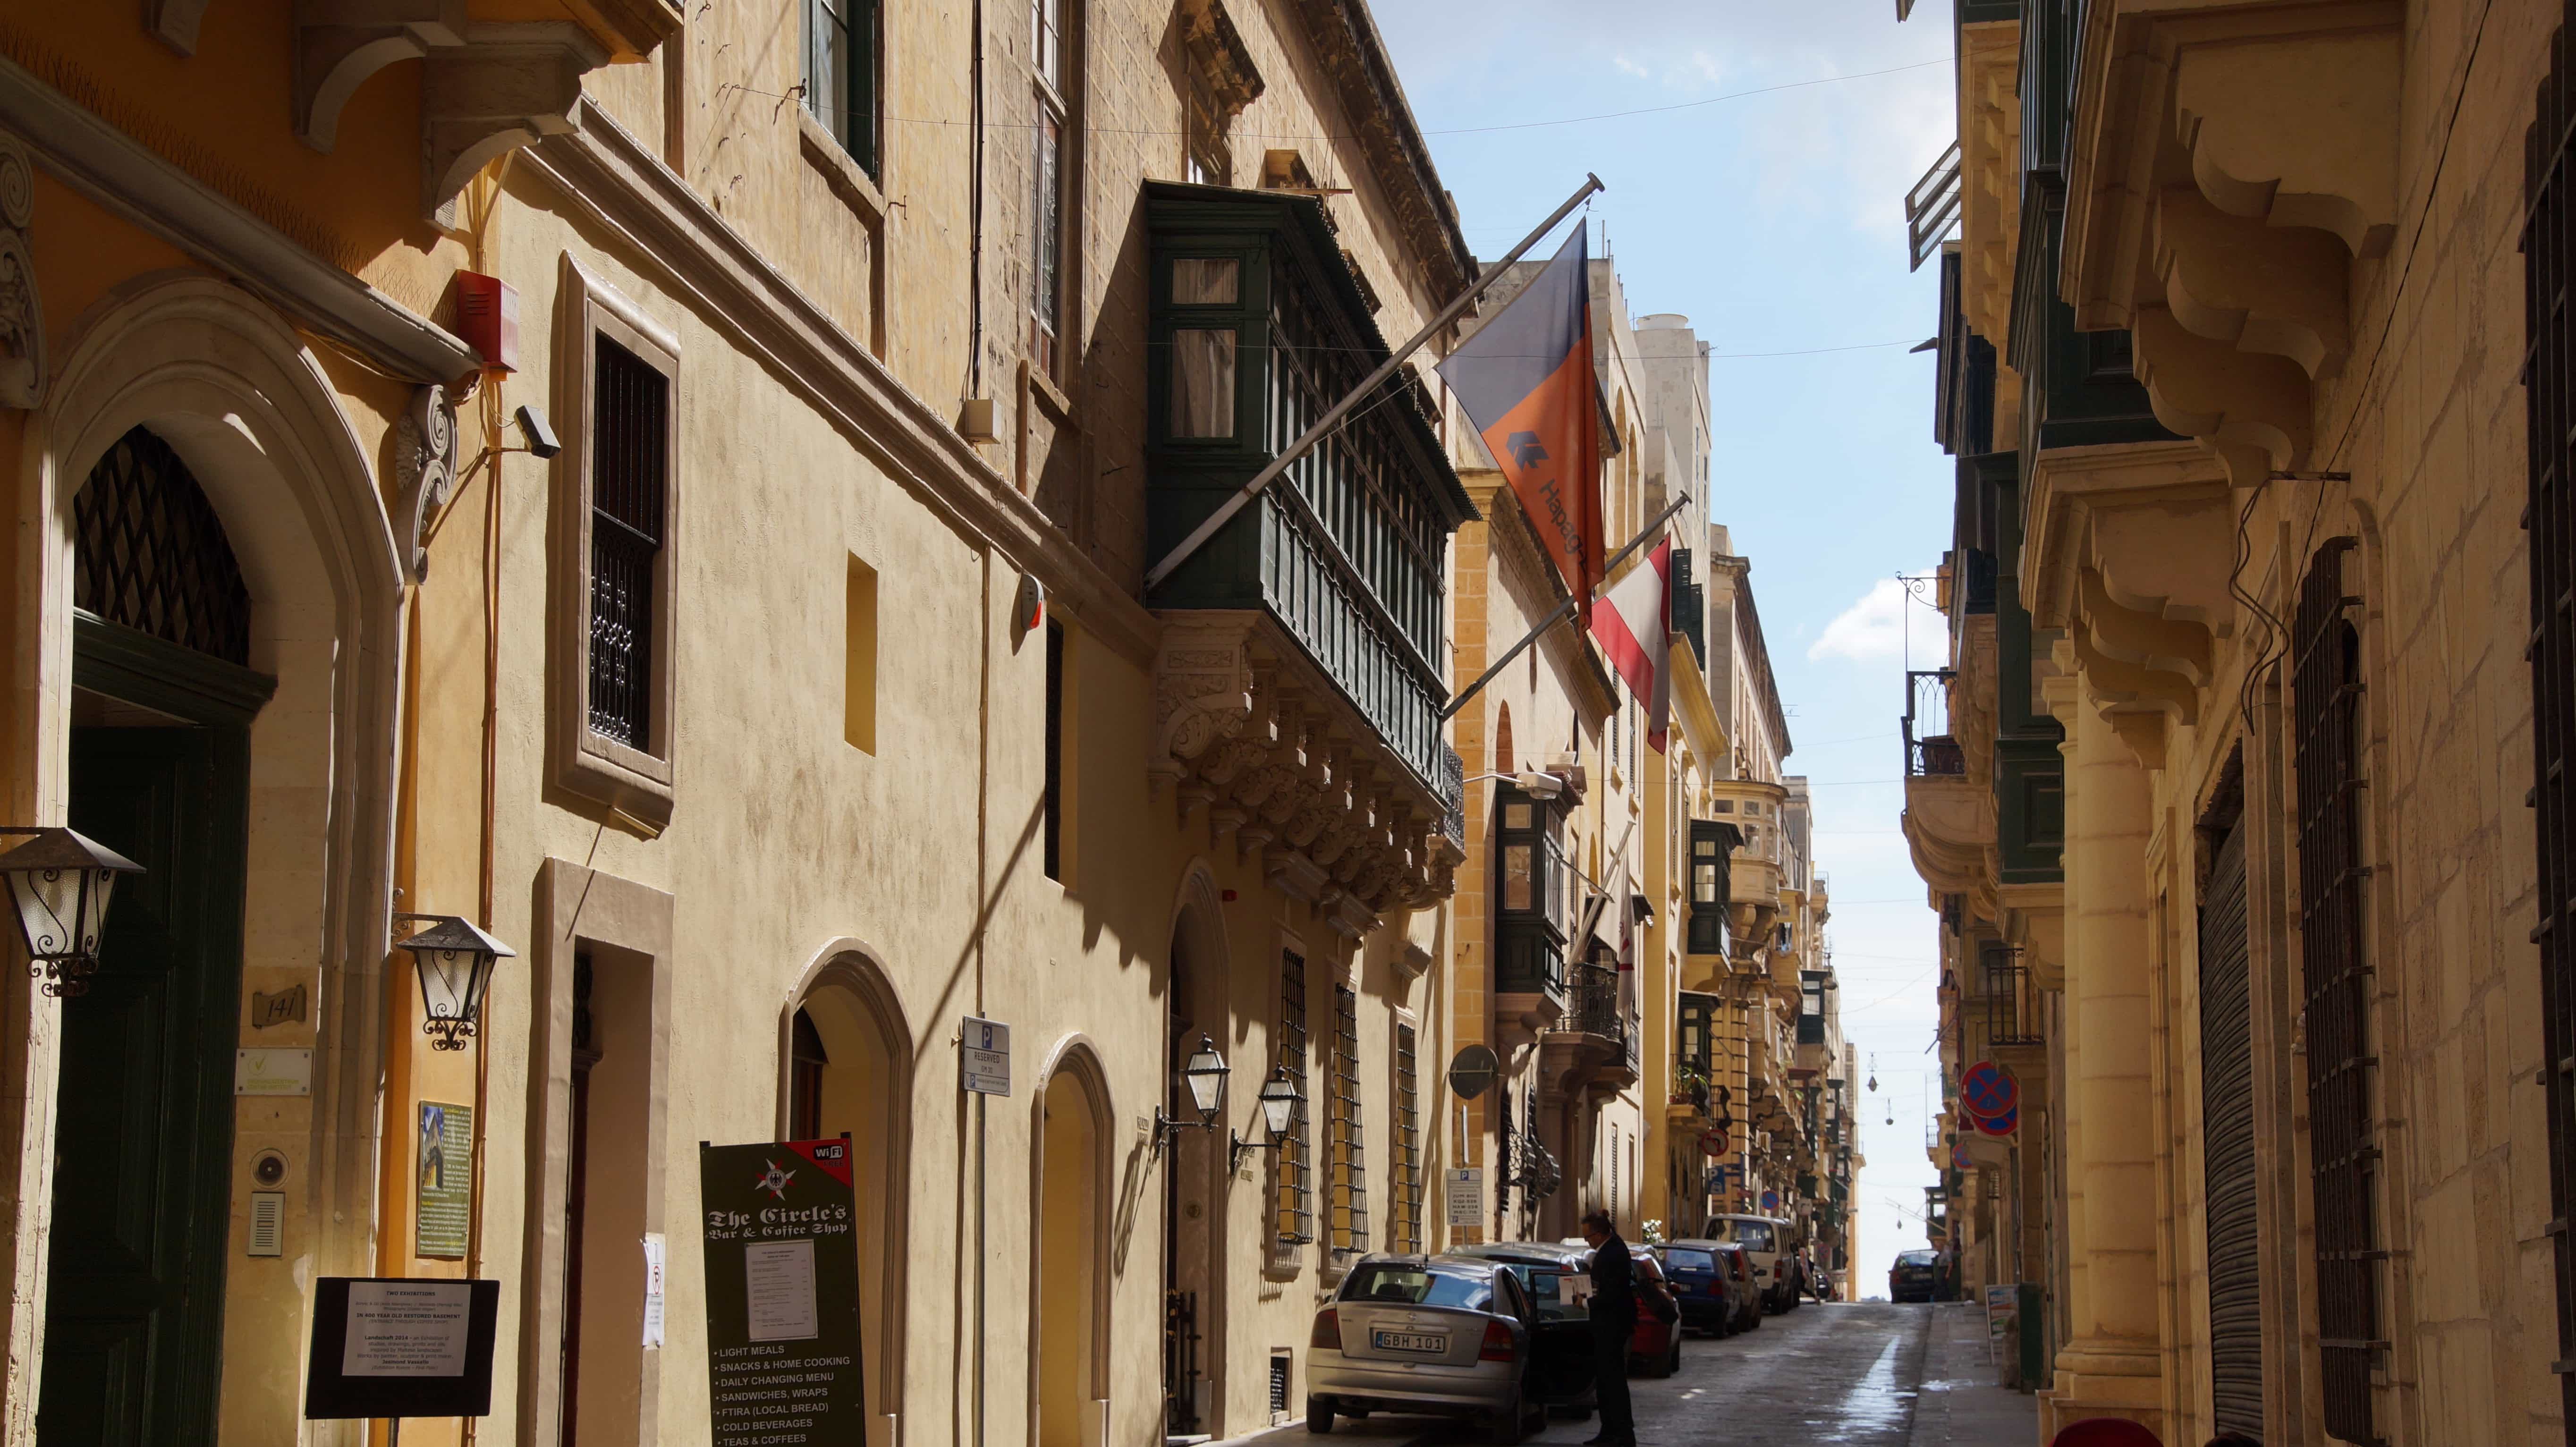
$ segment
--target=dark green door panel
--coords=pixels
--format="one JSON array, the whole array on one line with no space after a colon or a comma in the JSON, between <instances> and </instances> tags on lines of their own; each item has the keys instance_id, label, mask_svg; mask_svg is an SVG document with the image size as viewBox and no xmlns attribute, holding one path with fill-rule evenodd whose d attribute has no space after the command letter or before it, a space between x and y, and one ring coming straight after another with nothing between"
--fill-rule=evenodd
<instances>
[{"instance_id":1,"label":"dark green door panel","mask_svg":"<svg viewBox=\"0 0 2576 1447\"><path fill-rule=\"evenodd\" d=\"M135 860L146 872L120 882L104 931L99 967L86 994L63 1001L44 1370L37 1434L45 1447L213 1443L230 1205L233 1058L240 970L246 824L247 718L193 696L180 677L214 661L197 654L158 678L129 674L85 651L75 667L80 685L207 723L198 727L73 729L69 824Z\"/></svg>"}]
</instances>

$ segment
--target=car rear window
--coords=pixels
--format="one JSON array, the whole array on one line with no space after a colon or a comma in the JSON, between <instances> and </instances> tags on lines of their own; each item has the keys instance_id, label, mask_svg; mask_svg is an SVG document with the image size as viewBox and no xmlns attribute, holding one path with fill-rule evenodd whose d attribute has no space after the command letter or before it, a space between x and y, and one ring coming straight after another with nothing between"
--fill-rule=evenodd
<instances>
[{"instance_id":1,"label":"car rear window","mask_svg":"<svg viewBox=\"0 0 2576 1447\"><path fill-rule=\"evenodd\" d=\"M1505 1267L1522 1285L1540 1320L1583 1320L1589 1316L1585 1304L1569 1286L1562 1271L1518 1263L1505 1263Z\"/></svg>"},{"instance_id":2,"label":"car rear window","mask_svg":"<svg viewBox=\"0 0 2576 1447\"><path fill-rule=\"evenodd\" d=\"M1731 1240L1753 1251L1768 1252L1775 1250L1773 1225L1769 1222L1737 1220L1729 1223Z\"/></svg>"},{"instance_id":3,"label":"car rear window","mask_svg":"<svg viewBox=\"0 0 2576 1447\"><path fill-rule=\"evenodd\" d=\"M1900 1253L1897 1260L1900 1265L1923 1266L1934 1264L1937 1254L1929 1250L1911 1250Z\"/></svg>"},{"instance_id":4,"label":"car rear window","mask_svg":"<svg viewBox=\"0 0 2576 1447\"><path fill-rule=\"evenodd\" d=\"M1491 1302L1491 1279L1483 1274L1402 1263L1362 1263L1346 1278L1339 1296L1342 1300L1450 1307L1480 1310L1488 1309Z\"/></svg>"},{"instance_id":5,"label":"car rear window","mask_svg":"<svg viewBox=\"0 0 2576 1447\"><path fill-rule=\"evenodd\" d=\"M1666 1253L1666 1263L1673 1271L1710 1271L1715 1269L1716 1263L1712 1254L1703 1250L1683 1248L1669 1248Z\"/></svg>"}]
</instances>

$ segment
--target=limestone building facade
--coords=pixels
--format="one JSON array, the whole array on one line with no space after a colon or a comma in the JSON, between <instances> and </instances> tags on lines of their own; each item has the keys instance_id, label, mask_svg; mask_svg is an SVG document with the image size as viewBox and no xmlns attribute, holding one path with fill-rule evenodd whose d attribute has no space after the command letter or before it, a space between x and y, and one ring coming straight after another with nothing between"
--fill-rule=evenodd
<instances>
[{"instance_id":1,"label":"limestone building facade","mask_svg":"<svg viewBox=\"0 0 2576 1447\"><path fill-rule=\"evenodd\" d=\"M710 1409L693 1141L852 1138L869 1444L1071 1446L1253 1430L1295 1410L1312 1307L1356 1252L1438 1244L1426 1186L1452 1157L1438 1080L1456 1034L1449 895L1466 852L1459 765L1444 739L1452 533L1481 516L1452 459L1461 428L1427 364L1156 589L1143 578L1174 540L1477 271L1359 0L1016 0L968 8L793 0L684 9L663 0L158 0L146 6L44 6L0 20L0 465L19 525L1 562L14 703L0 727L8 823L72 823L146 865L112 917L95 989L57 1000L13 973L1 1039L6 1442L359 1442L368 1427L299 1416L315 1277L476 1277L501 1283L492 1415L407 1424L409 1441L703 1440ZM416 915L460 917L511 945L465 1050L434 1050L403 938ZM967 1019L1010 1026L1011 1094L959 1090ZM1203 1041L1232 1067L1223 1113L1204 1129L1175 1076ZM471 1177L462 1245L424 1227L436 1165ZM1303 1097L1287 1137L1268 1149L1252 1097L1276 1073ZM650 1346L642 1240L660 1239L671 1309ZM418 1121L470 1118L466 1161L429 1160Z\"/></svg>"},{"instance_id":2,"label":"limestone building facade","mask_svg":"<svg viewBox=\"0 0 2576 1447\"><path fill-rule=\"evenodd\" d=\"M2042 1394L2041 1436L2085 1415L2131 1416L2178 1443L2236 1429L2266 1443L2562 1444L2570 1432L2569 1040L2564 918L2565 592L2565 8L2556 4L2049 5L1967 0L1956 8L1960 151L1918 196L1956 189L1957 240L1926 207L1917 260L1943 268L1936 437L1958 464L1944 600L1952 622L1948 666L1910 681L1906 833L1943 923L1943 1216L1967 1286L2023 1282L2018 1373ZM2012 1130L1979 1132L1957 1093L1958 1072L1983 1061L2010 1067L2022 1094Z\"/></svg>"}]
</instances>

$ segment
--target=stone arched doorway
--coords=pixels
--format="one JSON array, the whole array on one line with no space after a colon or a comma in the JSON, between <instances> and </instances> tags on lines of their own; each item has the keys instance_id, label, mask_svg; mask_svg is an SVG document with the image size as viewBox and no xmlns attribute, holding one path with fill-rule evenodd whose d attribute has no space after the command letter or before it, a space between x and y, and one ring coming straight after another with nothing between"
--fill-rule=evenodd
<instances>
[{"instance_id":1,"label":"stone arched doorway","mask_svg":"<svg viewBox=\"0 0 2576 1447\"><path fill-rule=\"evenodd\" d=\"M848 1135L851 1145L859 1261L864 1396L871 1419L899 1413L903 1354L903 1272L912 1051L890 986L872 960L853 950L832 954L811 973L786 1013L780 1129L786 1139L810 1140Z\"/></svg>"},{"instance_id":2,"label":"stone arched doorway","mask_svg":"<svg viewBox=\"0 0 2576 1447\"><path fill-rule=\"evenodd\" d=\"M1106 1398L1108 1264L1106 1258L1108 1098L1099 1064L1086 1045L1075 1043L1062 1052L1035 1101L1037 1157L1031 1212L1035 1399L1033 1447L1101 1447L1107 1441Z\"/></svg>"},{"instance_id":3,"label":"stone arched doorway","mask_svg":"<svg viewBox=\"0 0 2576 1447\"><path fill-rule=\"evenodd\" d=\"M67 817L71 826L144 866L114 894L96 974L65 987L55 1099L54 1185L39 1440L50 1445L197 1440L212 1437L218 1382L208 1364L221 1358L235 1115L231 1087L241 985L252 723L273 692L273 679L250 668L252 596L220 516L186 462L157 432L136 425L105 451L74 494L74 656Z\"/></svg>"}]
</instances>

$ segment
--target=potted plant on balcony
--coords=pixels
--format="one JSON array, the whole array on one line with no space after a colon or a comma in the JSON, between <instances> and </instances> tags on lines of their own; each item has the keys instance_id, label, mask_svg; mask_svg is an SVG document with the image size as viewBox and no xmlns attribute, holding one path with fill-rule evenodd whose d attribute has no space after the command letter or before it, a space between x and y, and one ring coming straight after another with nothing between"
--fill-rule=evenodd
<instances>
[{"instance_id":1,"label":"potted plant on balcony","mask_svg":"<svg viewBox=\"0 0 2576 1447\"><path fill-rule=\"evenodd\" d=\"M1676 1062L1669 1103L1677 1105L1690 1105L1704 1112L1707 1106L1709 1079L1707 1066L1700 1061L1686 1058Z\"/></svg>"}]
</instances>

